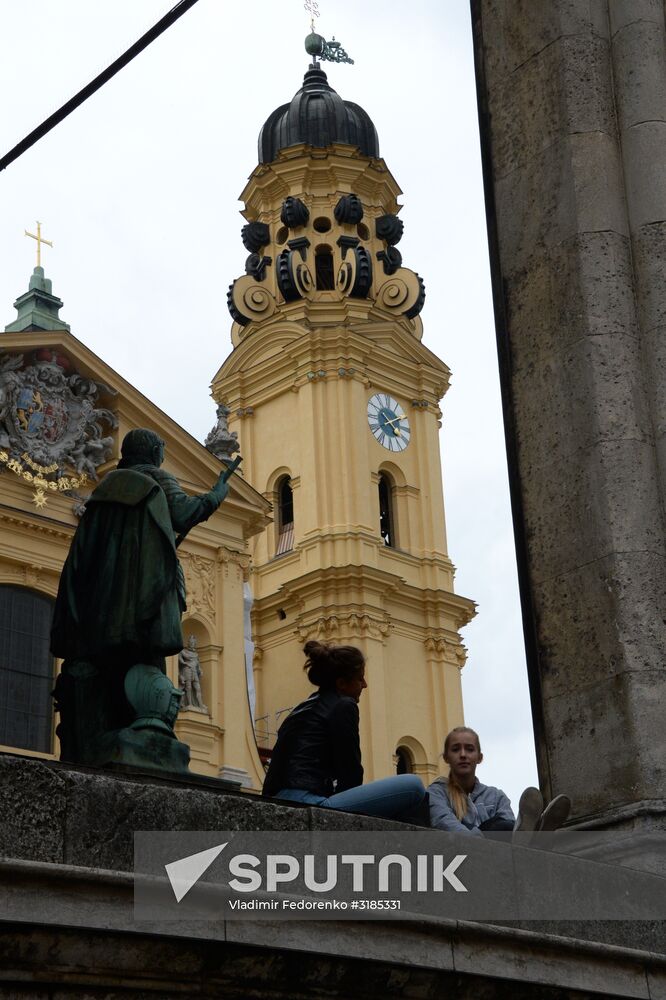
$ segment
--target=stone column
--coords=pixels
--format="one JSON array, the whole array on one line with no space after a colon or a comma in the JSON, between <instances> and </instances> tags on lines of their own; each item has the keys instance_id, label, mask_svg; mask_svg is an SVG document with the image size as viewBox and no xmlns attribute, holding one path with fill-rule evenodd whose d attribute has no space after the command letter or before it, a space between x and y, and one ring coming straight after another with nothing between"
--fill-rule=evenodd
<instances>
[{"instance_id":1,"label":"stone column","mask_svg":"<svg viewBox=\"0 0 666 1000\"><path fill-rule=\"evenodd\" d=\"M482 145L500 365L532 697L542 789L548 794L570 793L577 817L612 824L646 811L658 814L666 796L666 773L662 732L666 685L666 558L661 454L664 405L663 349L657 336L664 324L664 124L663 3L653 0L472 0Z\"/></svg>"},{"instance_id":2,"label":"stone column","mask_svg":"<svg viewBox=\"0 0 666 1000\"><path fill-rule=\"evenodd\" d=\"M666 499L666 50L664 0L613 0L609 6L613 78L626 191L639 328L645 362L646 386L655 437L662 509Z\"/></svg>"}]
</instances>

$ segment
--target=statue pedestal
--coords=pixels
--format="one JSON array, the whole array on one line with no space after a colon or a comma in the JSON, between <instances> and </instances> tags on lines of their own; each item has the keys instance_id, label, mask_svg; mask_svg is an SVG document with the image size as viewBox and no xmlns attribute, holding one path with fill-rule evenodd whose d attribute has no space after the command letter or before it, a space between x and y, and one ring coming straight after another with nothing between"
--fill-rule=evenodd
<instances>
[{"instance_id":1,"label":"statue pedestal","mask_svg":"<svg viewBox=\"0 0 666 1000\"><path fill-rule=\"evenodd\" d=\"M125 728L118 733L116 747L113 757L113 763L168 773L184 774L189 772L190 751L188 746L173 737L155 730Z\"/></svg>"}]
</instances>

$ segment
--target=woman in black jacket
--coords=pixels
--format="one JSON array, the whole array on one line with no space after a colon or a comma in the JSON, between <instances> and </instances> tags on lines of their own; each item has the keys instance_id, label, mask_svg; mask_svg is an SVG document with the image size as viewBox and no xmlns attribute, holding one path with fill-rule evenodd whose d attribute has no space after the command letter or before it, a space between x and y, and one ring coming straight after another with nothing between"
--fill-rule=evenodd
<instances>
[{"instance_id":1,"label":"woman in black jacket","mask_svg":"<svg viewBox=\"0 0 666 1000\"><path fill-rule=\"evenodd\" d=\"M350 812L419 822L426 802L426 792L421 780L415 775L398 775L362 785L363 775L359 736L359 698L366 685L364 655L357 647L325 644L312 640L304 645L308 680L319 688L308 699L294 708L281 726L263 787L263 795Z\"/></svg>"}]
</instances>

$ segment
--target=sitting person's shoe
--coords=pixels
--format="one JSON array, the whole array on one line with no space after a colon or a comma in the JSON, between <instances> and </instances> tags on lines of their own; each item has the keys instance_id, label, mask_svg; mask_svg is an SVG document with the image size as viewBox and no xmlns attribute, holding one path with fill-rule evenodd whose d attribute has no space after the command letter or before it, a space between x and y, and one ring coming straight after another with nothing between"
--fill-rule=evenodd
<instances>
[{"instance_id":1,"label":"sitting person's shoe","mask_svg":"<svg viewBox=\"0 0 666 1000\"><path fill-rule=\"evenodd\" d=\"M553 799L543 811L538 821L536 828L538 832L554 831L560 828L566 821L569 815L571 808L571 801L568 796L561 794Z\"/></svg>"},{"instance_id":2,"label":"sitting person's shoe","mask_svg":"<svg viewBox=\"0 0 666 1000\"><path fill-rule=\"evenodd\" d=\"M544 808L544 802L540 790L534 787L528 787L523 792L520 798L517 818L514 827L514 832L531 832L536 830L538 822L541 820Z\"/></svg>"}]
</instances>

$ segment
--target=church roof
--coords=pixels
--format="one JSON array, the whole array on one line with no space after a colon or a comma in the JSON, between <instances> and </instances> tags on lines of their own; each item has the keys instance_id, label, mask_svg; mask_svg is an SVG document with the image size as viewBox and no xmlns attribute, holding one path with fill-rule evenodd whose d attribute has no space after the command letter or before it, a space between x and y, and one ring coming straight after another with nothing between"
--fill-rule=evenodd
<instances>
[{"instance_id":1,"label":"church roof","mask_svg":"<svg viewBox=\"0 0 666 1000\"><path fill-rule=\"evenodd\" d=\"M275 160L280 150L303 143L324 149L336 142L357 146L363 155L374 158L380 158L377 132L370 117L359 105L342 99L328 83L326 75L318 64L309 67L305 75L303 85L290 102L279 107L269 116L261 130L258 143L260 163L269 163Z\"/></svg>"}]
</instances>

